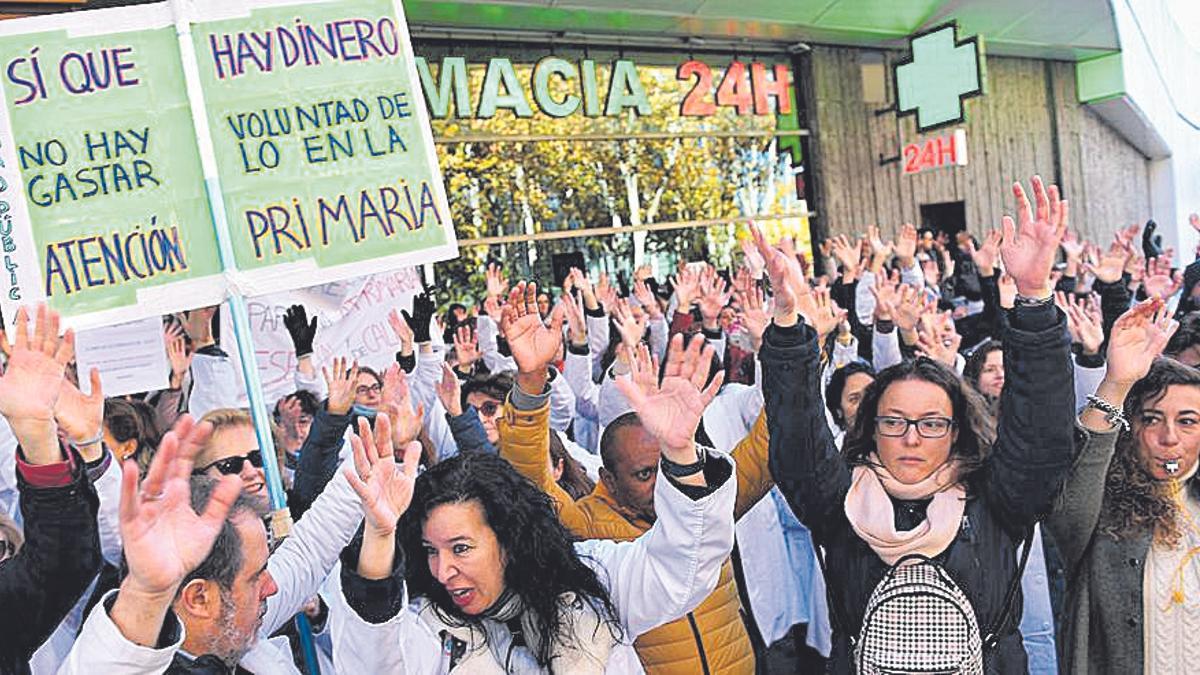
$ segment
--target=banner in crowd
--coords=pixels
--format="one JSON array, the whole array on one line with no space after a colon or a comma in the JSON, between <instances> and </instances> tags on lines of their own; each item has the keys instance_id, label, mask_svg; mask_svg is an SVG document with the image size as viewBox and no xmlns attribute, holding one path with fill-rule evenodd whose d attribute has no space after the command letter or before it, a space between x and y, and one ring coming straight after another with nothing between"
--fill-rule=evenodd
<instances>
[{"instance_id":1,"label":"banner in crowd","mask_svg":"<svg viewBox=\"0 0 1200 675\"><path fill-rule=\"evenodd\" d=\"M297 4L266 0L221 0L198 3L192 35L228 225L239 271L239 287L250 296L453 257L458 251L402 8L398 0L359 0Z\"/></svg>"},{"instance_id":2,"label":"banner in crowd","mask_svg":"<svg viewBox=\"0 0 1200 675\"><path fill-rule=\"evenodd\" d=\"M457 248L402 9L398 0L303 2L224 0L170 2L0 22L0 257L0 305L10 320L17 306L45 300L77 328L105 325L217 303L229 290L249 296L309 286L456 256ZM220 269L213 213L227 227L237 272ZM174 18L183 15L191 29L190 42L181 42ZM190 105L202 99L206 118L196 126ZM218 176L205 176L202 161L211 152Z\"/></svg>"},{"instance_id":3,"label":"banner in crowd","mask_svg":"<svg viewBox=\"0 0 1200 675\"><path fill-rule=\"evenodd\" d=\"M0 162L0 245L4 268L0 273L0 302L8 319L18 306L44 300L78 326L111 324L220 301L224 288L176 36L168 4L162 4L0 22Z\"/></svg>"},{"instance_id":4,"label":"banner in crowd","mask_svg":"<svg viewBox=\"0 0 1200 675\"><path fill-rule=\"evenodd\" d=\"M300 290L282 292L247 299L257 362L266 400L272 402L295 390L296 355L283 321L284 312L293 304L302 304L310 315L318 317L318 328L314 345L314 363L319 374L321 367L330 365L334 356L345 356L380 371L394 362L400 343L387 322L391 310L411 310L412 299L421 289L417 271L411 267L400 270L376 274L348 282L332 283ZM433 330L435 341L441 337Z\"/></svg>"}]
</instances>

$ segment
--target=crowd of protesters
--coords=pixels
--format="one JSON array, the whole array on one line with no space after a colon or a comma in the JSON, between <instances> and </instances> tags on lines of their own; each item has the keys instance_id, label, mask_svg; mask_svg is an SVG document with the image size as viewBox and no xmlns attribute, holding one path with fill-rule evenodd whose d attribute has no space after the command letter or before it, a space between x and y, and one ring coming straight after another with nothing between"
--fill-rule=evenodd
<instances>
[{"instance_id":1,"label":"crowd of protesters","mask_svg":"<svg viewBox=\"0 0 1200 675\"><path fill-rule=\"evenodd\" d=\"M284 318L298 358L294 392L273 403L273 447L261 447L232 361L213 334L215 308L196 309L166 323L169 389L106 400L98 373L75 373L73 333L46 307L22 309L4 335L0 416L0 673L762 673L766 672L1185 673L1200 652L1200 488L1200 260L1184 265L1148 228L1121 227L1109 242L1086 242L1071 230L1067 200L1036 178L1013 186L1013 216L977 239L963 232L953 240L903 224L890 241L872 226L859 241L843 236L820 243L813 260L750 225L734 270L690 261L662 279L642 267L625 283L574 268L557 289L531 279L510 283L502 266L488 265L485 286L449 299L423 295L388 320L400 345L394 364L378 372L340 356L319 371L313 363L317 321L297 305ZM263 453L277 456L293 526L276 542Z\"/></svg>"}]
</instances>

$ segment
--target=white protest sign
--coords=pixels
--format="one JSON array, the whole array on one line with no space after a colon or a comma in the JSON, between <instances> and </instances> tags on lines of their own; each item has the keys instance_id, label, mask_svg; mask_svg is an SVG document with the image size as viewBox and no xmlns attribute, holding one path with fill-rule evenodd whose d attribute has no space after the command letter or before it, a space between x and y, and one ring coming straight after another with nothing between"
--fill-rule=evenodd
<instances>
[{"instance_id":1,"label":"white protest sign","mask_svg":"<svg viewBox=\"0 0 1200 675\"><path fill-rule=\"evenodd\" d=\"M170 366L166 350L161 317L155 316L133 322L79 331L76 335L76 357L80 386L85 394L90 394L90 372L93 367L99 369L103 393L108 397L165 389L169 386Z\"/></svg>"},{"instance_id":2,"label":"white protest sign","mask_svg":"<svg viewBox=\"0 0 1200 675\"><path fill-rule=\"evenodd\" d=\"M283 323L284 312L293 304L303 304L310 317L317 316L318 326L314 348L314 363L318 371L331 363L334 357L344 356L381 371L393 362L400 343L387 322L391 310L411 309L412 299L420 290L418 274L412 267L396 271L377 274L347 282L324 285L296 291L288 291L252 298L247 301L258 365L266 400L272 402L295 390L294 376L297 361L290 337Z\"/></svg>"}]
</instances>

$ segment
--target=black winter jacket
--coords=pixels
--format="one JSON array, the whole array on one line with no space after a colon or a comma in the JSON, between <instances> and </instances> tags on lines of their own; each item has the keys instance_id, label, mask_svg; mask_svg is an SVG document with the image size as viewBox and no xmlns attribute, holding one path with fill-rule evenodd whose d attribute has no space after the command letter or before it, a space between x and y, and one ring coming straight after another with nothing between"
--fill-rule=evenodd
<instances>
[{"instance_id":1,"label":"black winter jacket","mask_svg":"<svg viewBox=\"0 0 1200 675\"><path fill-rule=\"evenodd\" d=\"M101 550L97 524L98 498L86 474L82 460L76 457L74 479L69 486L50 488L32 488L17 471L21 513L24 521L25 544L18 555L0 564L0 650L0 673L29 673L28 662L34 652L53 632L73 607L102 566Z\"/></svg>"},{"instance_id":2,"label":"black winter jacket","mask_svg":"<svg viewBox=\"0 0 1200 675\"><path fill-rule=\"evenodd\" d=\"M1003 336L1006 377L997 440L989 458L968 485L968 502L957 539L937 558L971 600L981 631L987 631L1000 617L1004 597L1018 570L1017 548L1031 526L1047 513L1072 461L1074 405L1072 368L1064 318L1053 306L1017 310ZM803 324L790 328L769 327L761 352L764 396L770 436L769 464L772 474L800 521L811 530L815 543L824 548L833 615L848 623L835 629L830 667L834 673L853 673L849 635L858 636L867 600L889 567L855 534L844 512L844 500L851 482L851 469L833 442L824 414L815 331ZM985 656L987 673L1026 673L1027 661L1017 627L1022 608L1019 594L996 647ZM897 529L911 529L923 520L928 501L894 501Z\"/></svg>"}]
</instances>

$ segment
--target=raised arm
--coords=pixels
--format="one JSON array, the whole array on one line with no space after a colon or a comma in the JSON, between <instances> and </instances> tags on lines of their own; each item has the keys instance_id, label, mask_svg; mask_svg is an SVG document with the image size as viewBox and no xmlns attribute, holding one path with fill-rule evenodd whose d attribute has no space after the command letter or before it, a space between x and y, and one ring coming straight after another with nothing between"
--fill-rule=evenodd
<instances>
[{"instance_id":1,"label":"raised arm","mask_svg":"<svg viewBox=\"0 0 1200 675\"><path fill-rule=\"evenodd\" d=\"M1016 284L1017 296L1003 335L1005 377L996 441L990 456L983 490L991 507L999 513L1011 532L1018 535L1047 514L1073 457L1074 390L1070 343L1064 315L1054 306L1050 273L1065 227L1068 202L1059 199L1057 186L1044 187L1039 176L1031 179L1037 209L1032 209L1019 182L1012 187L1019 219L1004 216L1000 253L1007 271Z\"/></svg>"},{"instance_id":2,"label":"raised arm","mask_svg":"<svg viewBox=\"0 0 1200 675\"><path fill-rule=\"evenodd\" d=\"M799 319L798 296L812 292L795 280L798 272L786 255L767 244L757 227L752 227L752 233L767 263L775 298L773 323L765 332L760 359L763 364L763 391L769 436L769 465L772 475L799 519L812 530L819 540L843 517L842 504L850 483L850 472L835 446L825 418L820 379L821 375L818 332Z\"/></svg>"},{"instance_id":3,"label":"raised arm","mask_svg":"<svg viewBox=\"0 0 1200 675\"><path fill-rule=\"evenodd\" d=\"M1102 411L1094 407L1086 407L1079 417L1076 435L1081 446L1046 524L1061 552L1067 569L1075 569L1089 544L1099 520L1103 499L1105 482L1120 430ZM1169 311L1161 299L1150 299L1127 311L1114 325L1108 347L1108 366L1104 378L1095 390L1095 397L1121 409L1132 386L1148 373L1153 361L1161 352L1178 324L1170 320Z\"/></svg>"},{"instance_id":4,"label":"raised arm","mask_svg":"<svg viewBox=\"0 0 1200 675\"><path fill-rule=\"evenodd\" d=\"M58 314L39 305L35 331L29 335L27 310L20 308L13 329L14 341L6 371L0 379L0 411L12 427L17 442L16 475L26 538L25 545L16 556L0 564L0 602L6 609L0 621L0 663L25 663L68 613L97 572L102 562L97 526L97 498L85 474L82 459L59 444L54 414L66 364L73 355L73 332L60 338Z\"/></svg>"}]
</instances>

